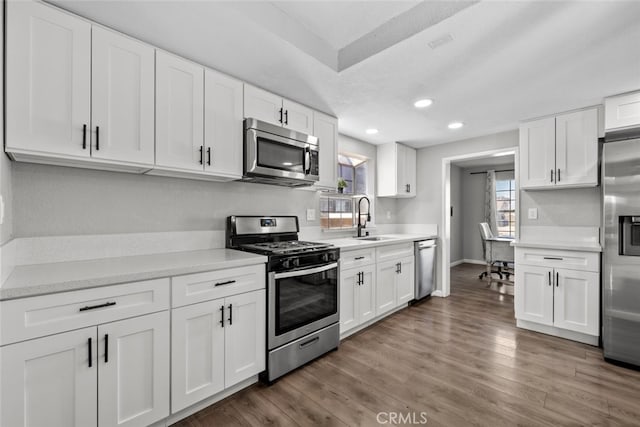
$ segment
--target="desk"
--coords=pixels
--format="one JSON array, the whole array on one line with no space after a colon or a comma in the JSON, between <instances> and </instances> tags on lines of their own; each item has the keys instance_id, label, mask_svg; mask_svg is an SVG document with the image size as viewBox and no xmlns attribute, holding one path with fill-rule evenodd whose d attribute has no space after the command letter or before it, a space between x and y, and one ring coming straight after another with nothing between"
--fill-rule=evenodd
<instances>
[{"instance_id":1,"label":"desk","mask_svg":"<svg viewBox=\"0 0 640 427\"><path fill-rule=\"evenodd\" d=\"M499 270L508 277L513 276L514 272L513 266L514 260L514 247L510 244L515 240L510 238L496 237L492 237L485 241L488 261L486 266L487 270L488 283L489 287L493 281L513 285L513 280L493 279L491 272L493 263L496 263ZM505 266L501 264L506 262L512 265L510 266Z\"/></svg>"}]
</instances>

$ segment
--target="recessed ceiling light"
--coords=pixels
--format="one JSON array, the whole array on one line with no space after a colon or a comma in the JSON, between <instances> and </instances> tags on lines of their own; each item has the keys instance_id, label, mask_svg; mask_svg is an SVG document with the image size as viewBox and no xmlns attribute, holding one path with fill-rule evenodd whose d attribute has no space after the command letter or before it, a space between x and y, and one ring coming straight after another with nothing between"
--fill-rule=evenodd
<instances>
[{"instance_id":1,"label":"recessed ceiling light","mask_svg":"<svg viewBox=\"0 0 640 427\"><path fill-rule=\"evenodd\" d=\"M463 127L464 124L461 122L452 122L448 124L448 128L451 129L458 129L462 127Z\"/></svg>"},{"instance_id":2,"label":"recessed ceiling light","mask_svg":"<svg viewBox=\"0 0 640 427\"><path fill-rule=\"evenodd\" d=\"M429 106L432 105L433 101L430 99L422 99L415 102L414 105L417 108L424 108Z\"/></svg>"},{"instance_id":3,"label":"recessed ceiling light","mask_svg":"<svg viewBox=\"0 0 640 427\"><path fill-rule=\"evenodd\" d=\"M370 135L373 135L378 133L378 129L372 128L366 130L366 133Z\"/></svg>"}]
</instances>

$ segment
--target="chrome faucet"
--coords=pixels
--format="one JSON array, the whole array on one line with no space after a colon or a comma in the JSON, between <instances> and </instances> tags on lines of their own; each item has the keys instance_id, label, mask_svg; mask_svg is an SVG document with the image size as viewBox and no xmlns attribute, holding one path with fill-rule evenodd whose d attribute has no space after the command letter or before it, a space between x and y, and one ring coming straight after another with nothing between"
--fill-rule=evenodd
<instances>
[{"instance_id":1,"label":"chrome faucet","mask_svg":"<svg viewBox=\"0 0 640 427\"><path fill-rule=\"evenodd\" d=\"M370 200L366 197L361 197L358 201L358 216L357 233L357 237L362 237L362 229L367 227L366 226L366 221L371 221L370 210ZM367 218L364 224L361 223L361 202L364 200L368 201L367 202Z\"/></svg>"}]
</instances>

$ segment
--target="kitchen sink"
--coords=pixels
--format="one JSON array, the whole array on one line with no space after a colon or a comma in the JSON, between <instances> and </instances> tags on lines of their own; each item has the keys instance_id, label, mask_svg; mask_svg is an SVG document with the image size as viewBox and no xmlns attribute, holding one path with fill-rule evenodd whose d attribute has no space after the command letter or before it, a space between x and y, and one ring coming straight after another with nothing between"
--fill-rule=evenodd
<instances>
[{"instance_id":1,"label":"kitchen sink","mask_svg":"<svg viewBox=\"0 0 640 427\"><path fill-rule=\"evenodd\" d=\"M358 240L369 241L376 241L387 240L392 239L389 237L375 236L372 236L368 237L353 237Z\"/></svg>"}]
</instances>

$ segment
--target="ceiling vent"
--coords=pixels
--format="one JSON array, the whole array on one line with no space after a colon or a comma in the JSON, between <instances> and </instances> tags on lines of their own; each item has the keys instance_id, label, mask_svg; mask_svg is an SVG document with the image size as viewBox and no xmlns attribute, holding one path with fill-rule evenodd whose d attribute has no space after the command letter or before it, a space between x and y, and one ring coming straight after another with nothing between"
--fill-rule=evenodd
<instances>
[{"instance_id":1,"label":"ceiling vent","mask_svg":"<svg viewBox=\"0 0 640 427\"><path fill-rule=\"evenodd\" d=\"M435 39L428 43L429 46L433 49L439 48L440 47L454 40L450 34L447 34Z\"/></svg>"}]
</instances>

